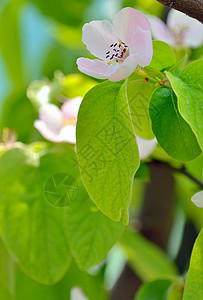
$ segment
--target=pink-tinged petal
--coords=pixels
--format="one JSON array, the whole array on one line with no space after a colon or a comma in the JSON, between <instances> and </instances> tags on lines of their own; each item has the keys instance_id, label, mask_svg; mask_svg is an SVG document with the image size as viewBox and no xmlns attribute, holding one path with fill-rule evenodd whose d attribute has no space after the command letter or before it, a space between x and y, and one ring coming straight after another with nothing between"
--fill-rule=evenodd
<instances>
[{"instance_id":1,"label":"pink-tinged petal","mask_svg":"<svg viewBox=\"0 0 203 300\"><path fill-rule=\"evenodd\" d=\"M186 15L176 10L171 9L168 15L167 22L167 24L170 30L174 30L178 32L180 29L185 27L184 37L183 40L183 44L184 46L195 47L201 46L203 42L203 24L198 21L197 20Z\"/></svg>"},{"instance_id":2,"label":"pink-tinged petal","mask_svg":"<svg viewBox=\"0 0 203 300\"><path fill-rule=\"evenodd\" d=\"M131 46L134 35L138 28L141 27L143 30L151 32L150 24L146 16L134 9L129 7L127 7L122 9L119 13L114 16L113 21L113 31L118 38L124 42L129 46Z\"/></svg>"},{"instance_id":3,"label":"pink-tinged petal","mask_svg":"<svg viewBox=\"0 0 203 300\"><path fill-rule=\"evenodd\" d=\"M174 39L171 33L166 25L162 20L155 16L148 16L148 18L150 22L152 33L154 39L162 41L167 43L171 45L174 45Z\"/></svg>"},{"instance_id":4,"label":"pink-tinged petal","mask_svg":"<svg viewBox=\"0 0 203 300\"><path fill-rule=\"evenodd\" d=\"M151 33L148 31L143 31L142 28L138 28L136 32L133 35L132 49L131 47L130 49L130 53L135 54L136 54L139 60L138 63L142 66L148 66L151 61L153 53L153 49L152 42Z\"/></svg>"},{"instance_id":5,"label":"pink-tinged petal","mask_svg":"<svg viewBox=\"0 0 203 300\"><path fill-rule=\"evenodd\" d=\"M150 140L143 139L138 136L136 136L136 138L138 146L140 159L144 159L148 157L154 150L157 144L157 140L155 138Z\"/></svg>"},{"instance_id":6,"label":"pink-tinged petal","mask_svg":"<svg viewBox=\"0 0 203 300\"><path fill-rule=\"evenodd\" d=\"M119 81L124 79L130 76L135 70L138 64L139 57L136 55L129 55L124 61L123 63L115 63L113 64L117 65L117 69L110 75L109 80L112 81Z\"/></svg>"},{"instance_id":7,"label":"pink-tinged petal","mask_svg":"<svg viewBox=\"0 0 203 300\"><path fill-rule=\"evenodd\" d=\"M191 199L194 204L198 207L203 208L203 190L199 192L194 195L193 195Z\"/></svg>"},{"instance_id":8,"label":"pink-tinged petal","mask_svg":"<svg viewBox=\"0 0 203 300\"><path fill-rule=\"evenodd\" d=\"M72 125L68 125L64 127L63 127L60 132L59 137L59 139L63 142L67 142L72 144L76 144L76 126Z\"/></svg>"},{"instance_id":9,"label":"pink-tinged petal","mask_svg":"<svg viewBox=\"0 0 203 300\"><path fill-rule=\"evenodd\" d=\"M53 104L47 104L43 106L42 106L39 111L39 116L40 120L44 122L50 130L56 133L58 133L62 126L62 120L63 118L61 110L55 105Z\"/></svg>"},{"instance_id":10,"label":"pink-tinged petal","mask_svg":"<svg viewBox=\"0 0 203 300\"><path fill-rule=\"evenodd\" d=\"M78 69L82 72L90 76L100 79L107 79L113 71L114 70L114 66L112 66L116 64L112 64L111 66L108 66L108 64L102 61L96 59L92 60L87 58L78 58L77 61Z\"/></svg>"},{"instance_id":11,"label":"pink-tinged petal","mask_svg":"<svg viewBox=\"0 0 203 300\"><path fill-rule=\"evenodd\" d=\"M77 97L72 99L71 99L67 101L62 105L61 109L64 116L64 118L68 120L68 119L75 118L76 120L78 112L80 105L82 101L82 97Z\"/></svg>"},{"instance_id":12,"label":"pink-tinged petal","mask_svg":"<svg viewBox=\"0 0 203 300\"><path fill-rule=\"evenodd\" d=\"M61 141L58 134L53 131L48 127L46 123L40 120L36 120L34 123L34 127L41 133L44 138L50 141L57 143L61 142Z\"/></svg>"},{"instance_id":13,"label":"pink-tinged petal","mask_svg":"<svg viewBox=\"0 0 203 300\"><path fill-rule=\"evenodd\" d=\"M83 27L83 33L82 40L85 45L86 45L88 50L95 56L101 59L105 60L106 58L106 52L110 49L110 45L115 43L119 40L113 35L112 30L112 24L109 22L105 20L102 21L93 21L89 23L86 23Z\"/></svg>"}]
</instances>

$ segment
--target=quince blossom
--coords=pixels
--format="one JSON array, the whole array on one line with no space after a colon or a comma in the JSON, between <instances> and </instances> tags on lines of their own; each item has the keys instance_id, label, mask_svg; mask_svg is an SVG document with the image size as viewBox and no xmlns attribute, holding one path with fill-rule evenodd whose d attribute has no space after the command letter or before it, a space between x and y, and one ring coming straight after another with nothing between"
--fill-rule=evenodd
<instances>
[{"instance_id":1,"label":"quince blossom","mask_svg":"<svg viewBox=\"0 0 203 300\"><path fill-rule=\"evenodd\" d=\"M157 142L156 138L148 140L141 138L140 137L136 135L136 137L139 153L140 160L144 159L151 155L151 154L154 150L157 144Z\"/></svg>"},{"instance_id":2,"label":"quince blossom","mask_svg":"<svg viewBox=\"0 0 203 300\"><path fill-rule=\"evenodd\" d=\"M76 127L77 117L78 111L83 97L77 97L72 99L65 102L60 109L54 104L47 104L42 106L39 111L39 120L36 120L34 123L35 128L48 140L56 143L63 142L67 142L72 144L76 144Z\"/></svg>"},{"instance_id":3,"label":"quince blossom","mask_svg":"<svg viewBox=\"0 0 203 300\"><path fill-rule=\"evenodd\" d=\"M114 16L112 24L107 20L87 22L83 27L83 35L82 40L90 52L100 59L90 59L82 57L77 60L78 68L81 72L99 79L108 79L112 81L118 81L129 77L134 71L138 65L143 67L148 65L151 61L153 52L152 43L150 24L147 18L143 14L132 8L128 7L122 9L119 13Z\"/></svg>"},{"instance_id":4,"label":"quince blossom","mask_svg":"<svg viewBox=\"0 0 203 300\"><path fill-rule=\"evenodd\" d=\"M203 190L199 192L194 195L193 195L191 199L194 204L198 207L203 208Z\"/></svg>"},{"instance_id":5,"label":"quince blossom","mask_svg":"<svg viewBox=\"0 0 203 300\"><path fill-rule=\"evenodd\" d=\"M163 41L167 43L173 47L181 48L182 47L189 47L194 48L202 45L203 41L203 25L198 21L176 10L171 9L168 15L166 25L162 20L157 17L153 16L148 16L151 25L152 33L153 37L157 40Z\"/></svg>"}]
</instances>

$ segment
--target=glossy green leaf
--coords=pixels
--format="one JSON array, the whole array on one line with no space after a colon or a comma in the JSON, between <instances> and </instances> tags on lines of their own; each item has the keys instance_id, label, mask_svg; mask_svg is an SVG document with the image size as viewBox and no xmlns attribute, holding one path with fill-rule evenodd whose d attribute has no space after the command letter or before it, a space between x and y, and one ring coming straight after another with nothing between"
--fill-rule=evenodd
<instances>
[{"instance_id":1,"label":"glossy green leaf","mask_svg":"<svg viewBox=\"0 0 203 300\"><path fill-rule=\"evenodd\" d=\"M151 299L156 300L167 300L167 296L168 288L169 288L171 284L171 280L167 279L160 279L158 280L157 280L147 283L140 288L134 300L147 300ZM175 299L174 299L172 300L177 300Z\"/></svg>"},{"instance_id":2,"label":"glossy green leaf","mask_svg":"<svg viewBox=\"0 0 203 300\"><path fill-rule=\"evenodd\" d=\"M152 128L155 135L161 147L165 150L168 155L177 160L184 161L188 161L193 159L199 155L201 151L196 138L188 123L183 119L178 110L177 101L176 96L173 91L165 87L162 87L154 91L150 104L149 111L152 122Z\"/></svg>"},{"instance_id":3,"label":"glossy green leaf","mask_svg":"<svg viewBox=\"0 0 203 300\"><path fill-rule=\"evenodd\" d=\"M167 69L172 66L176 63L176 57L174 52L171 47L167 44L161 41L153 41L153 55L152 60L148 67L153 68L151 69L162 70Z\"/></svg>"},{"instance_id":4,"label":"glossy green leaf","mask_svg":"<svg viewBox=\"0 0 203 300\"><path fill-rule=\"evenodd\" d=\"M125 231L121 239L121 243L125 250L130 264L133 269L139 276L143 281L147 281L156 279L162 276L174 276L177 272L176 268L163 251L158 247L144 238L141 234L137 233L132 233Z\"/></svg>"},{"instance_id":5,"label":"glossy green leaf","mask_svg":"<svg viewBox=\"0 0 203 300\"><path fill-rule=\"evenodd\" d=\"M128 208L131 198L133 179L135 172L139 166L139 156L128 104L126 93L126 85L122 82L111 82L107 81L98 85L89 91L84 98L79 111L77 125L77 154L82 178L85 186L90 196L98 208L105 214L113 220L118 221L122 218L125 225L128 223Z\"/></svg>"},{"instance_id":6,"label":"glossy green leaf","mask_svg":"<svg viewBox=\"0 0 203 300\"><path fill-rule=\"evenodd\" d=\"M174 77L170 72L166 72L166 74L171 83L172 87L178 98L178 106L180 113L185 120L189 123L196 135L201 148L203 148L203 121L202 123L203 117L203 77L202 73L203 67L203 60L198 60L186 66L183 70L178 77Z\"/></svg>"},{"instance_id":7,"label":"glossy green leaf","mask_svg":"<svg viewBox=\"0 0 203 300\"><path fill-rule=\"evenodd\" d=\"M149 103L153 92L155 88L155 85L147 82L133 81L129 81L128 79L127 84L127 94L130 110L134 128L135 133L142 138L146 139L150 139L154 138L154 136L151 125L151 120L149 116Z\"/></svg>"},{"instance_id":8,"label":"glossy green leaf","mask_svg":"<svg viewBox=\"0 0 203 300\"><path fill-rule=\"evenodd\" d=\"M44 183L51 175L55 174L60 167L59 165L46 165L46 155L41 158L40 165L34 164L26 152L21 149L13 149L1 156L0 163L0 210L2 238L8 248L26 274L38 281L45 284L52 284L60 279L64 274L70 263L71 256L63 226L61 209L51 206L45 198L43 194Z\"/></svg>"},{"instance_id":9,"label":"glossy green leaf","mask_svg":"<svg viewBox=\"0 0 203 300\"><path fill-rule=\"evenodd\" d=\"M201 231L194 245L194 246L191 257L189 270L188 273L185 287L184 292L183 300L197 300L202 299L203 293L203 257L202 253L203 245L203 230L201 230Z\"/></svg>"}]
</instances>

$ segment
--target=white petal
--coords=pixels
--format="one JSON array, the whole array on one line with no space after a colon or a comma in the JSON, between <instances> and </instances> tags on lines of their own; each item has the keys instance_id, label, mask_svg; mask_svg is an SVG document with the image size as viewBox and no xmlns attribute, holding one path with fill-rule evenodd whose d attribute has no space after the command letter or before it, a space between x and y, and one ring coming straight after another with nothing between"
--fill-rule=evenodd
<instances>
[{"instance_id":1,"label":"white petal","mask_svg":"<svg viewBox=\"0 0 203 300\"><path fill-rule=\"evenodd\" d=\"M194 204L198 207L203 208L203 190L199 192L194 195L193 195L191 199Z\"/></svg>"},{"instance_id":2,"label":"white petal","mask_svg":"<svg viewBox=\"0 0 203 300\"><path fill-rule=\"evenodd\" d=\"M50 129L45 122L44 122L40 120L36 120L34 123L34 127L41 133L44 138L50 141L57 143L61 142L61 141L58 134L51 130Z\"/></svg>"},{"instance_id":3,"label":"white petal","mask_svg":"<svg viewBox=\"0 0 203 300\"><path fill-rule=\"evenodd\" d=\"M50 130L56 133L58 133L62 126L62 113L61 111L56 105L52 104L49 104L42 106L39 111L39 116L40 120L44 122Z\"/></svg>"},{"instance_id":4,"label":"white petal","mask_svg":"<svg viewBox=\"0 0 203 300\"><path fill-rule=\"evenodd\" d=\"M100 79L107 79L115 69L116 65L116 63L109 66L104 62L96 59L92 60L87 58L85 58L81 57L83 58L78 58L77 61L78 69L82 72L86 74L94 77Z\"/></svg>"},{"instance_id":5,"label":"white petal","mask_svg":"<svg viewBox=\"0 0 203 300\"><path fill-rule=\"evenodd\" d=\"M157 142L156 138L149 140L143 139L138 136L136 136L136 138L138 146L139 151L140 159L144 159L148 157L154 150L157 144Z\"/></svg>"},{"instance_id":6,"label":"white petal","mask_svg":"<svg viewBox=\"0 0 203 300\"><path fill-rule=\"evenodd\" d=\"M197 20L186 15L176 10L170 10L167 20L167 24L169 28L178 31L181 27L185 26L186 27L184 41L184 45L186 46L193 47L197 47L203 44L203 24L198 21Z\"/></svg>"},{"instance_id":7,"label":"white petal","mask_svg":"<svg viewBox=\"0 0 203 300\"><path fill-rule=\"evenodd\" d=\"M139 59L137 55L129 55L124 61L123 63L113 63L117 65L117 69L109 76L109 80L112 81L119 81L124 79L130 76L135 70L138 64L138 59Z\"/></svg>"},{"instance_id":8,"label":"white petal","mask_svg":"<svg viewBox=\"0 0 203 300\"><path fill-rule=\"evenodd\" d=\"M173 36L166 25L162 20L155 16L151 16L151 15L147 17L149 19L152 31L152 34L154 39L162 41L167 43L170 45L174 45L174 40Z\"/></svg>"},{"instance_id":9,"label":"white petal","mask_svg":"<svg viewBox=\"0 0 203 300\"><path fill-rule=\"evenodd\" d=\"M110 44L118 42L118 39L113 35L112 30L112 24L109 22L105 20L102 21L93 21L89 23L86 23L83 27L83 35L82 40L85 45L86 45L88 50L95 56L101 59L105 60L106 58L106 53L110 48Z\"/></svg>"},{"instance_id":10,"label":"white petal","mask_svg":"<svg viewBox=\"0 0 203 300\"><path fill-rule=\"evenodd\" d=\"M82 101L82 97L76 97L74 98L69 100L64 103L61 108L62 112L64 116L64 118L68 120L68 119L75 118L76 120L78 112L80 105Z\"/></svg>"},{"instance_id":11,"label":"white petal","mask_svg":"<svg viewBox=\"0 0 203 300\"><path fill-rule=\"evenodd\" d=\"M59 139L63 142L67 142L72 144L76 144L76 126L72 125L66 125L68 126L64 126L61 130L59 135Z\"/></svg>"},{"instance_id":12,"label":"white petal","mask_svg":"<svg viewBox=\"0 0 203 300\"><path fill-rule=\"evenodd\" d=\"M143 67L149 65L151 61L153 53L153 49L152 42L151 33L148 31L143 31L141 27L139 27L133 36L133 42L131 43L132 47L131 49L130 47L130 53L136 54L138 58L138 64L142 66Z\"/></svg>"},{"instance_id":13,"label":"white petal","mask_svg":"<svg viewBox=\"0 0 203 300\"><path fill-rule=\"evenodd\" d=\"M147 17L138 11L132 8L128 7L126 7L121 10L118 14L114 16L113 21L113 31L119 39L126 43L130 47L133 40L133 37L138 28L141 27L143 30L151 32L150 25L148 20Z\"/></svg>"},{"instance_id":14,"label":"white petal","mask_svg":"<svg viewBox=\"0 0 203 300\"><path fill-rule=\"evenodd\" d=\"M71 289L70 296L70 300L88 300L85 296L81 288L79 287L74 287Z\"/></svg>"}]
</instances>

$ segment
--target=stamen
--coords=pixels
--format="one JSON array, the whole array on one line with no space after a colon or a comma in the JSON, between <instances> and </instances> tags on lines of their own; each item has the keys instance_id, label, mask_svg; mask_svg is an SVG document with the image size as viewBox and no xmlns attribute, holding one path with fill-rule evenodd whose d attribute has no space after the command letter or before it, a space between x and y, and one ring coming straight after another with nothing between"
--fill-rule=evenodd
<instances>
[{"instance_id":1,"label":"stamen","mask_svg":"<svg viewBox=\"0 0 203 300\"><path fill-rule=\"evenodd\" d=\"M109 54L110 52L111 51L107 51L106 54Z\"/></svg>"}]
</instances>

